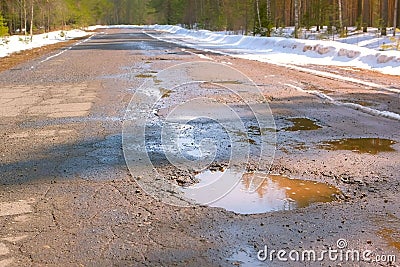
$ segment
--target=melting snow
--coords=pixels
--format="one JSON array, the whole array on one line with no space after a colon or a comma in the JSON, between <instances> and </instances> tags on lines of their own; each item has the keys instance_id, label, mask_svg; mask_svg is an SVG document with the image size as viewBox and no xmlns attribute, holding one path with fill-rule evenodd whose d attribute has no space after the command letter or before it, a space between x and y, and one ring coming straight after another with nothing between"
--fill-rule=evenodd
<instances>
[{"instance_id":1,"label":"melting snow","mask_svg":"<svg viewBox=\"0 0 400 267\"><path fill-rule=\"evenodd\" d=\"M8 37L0 38L0 57L4 57L12 53L39 47L56 43L69 40L75 38L82 37L88 35L88 32L80 30L72 30L68 31L56 31L43 34L34 35L32 43L29 36L26 37L22 35L15 35Z\"/></svg>"},{"instance_id":2,"label":"melting snow","mask_svg":"<svg viewBox=\"0 0 400 267\"><path fill-rule=\"evenodd\" d=\"M304 65L308 64L346 66L367 69L372 69L387 74L396 75L400 75L400 51L393 50L387 51L381 51L371 48L373 43L378 48L377 43L383 44L384 40L389 40L389 38L378 38L372 34L365 34L358 37L353 36L336 41L320 40L308 40L278 37L258 37L238 35L231 35L203 30L188 30L178 26L162 25L153 25L146 28L165 32L161 35L152 35L155 37L167 41L206 51L211 51L238 57L272 63ZM359 44L367 46L363 47Z\"/></svg>"}]
</instances>

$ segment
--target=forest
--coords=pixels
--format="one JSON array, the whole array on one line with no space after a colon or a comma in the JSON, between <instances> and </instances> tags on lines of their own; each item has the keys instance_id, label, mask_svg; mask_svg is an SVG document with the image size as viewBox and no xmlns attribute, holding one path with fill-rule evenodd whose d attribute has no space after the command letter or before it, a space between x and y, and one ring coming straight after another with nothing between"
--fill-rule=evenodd
<instances>
[{"instance_id":1,"label":"forest","mask_svg":"<svg viewBox=\"0 0 400 267\"><path fill-rule=\"evenodd\" d=\"M216 30L240 31L244 34L259 34L263 36L269 36L272 29L281 27L294 26L298 29L303 28L317 27L317 31L325 26L329 31L333 29L344 34L347 26L355 26L359 29L365 29L370 26L380 28L383 35L388 27L396 28L400 23L399 0L1 0L0 9L0 35L24 34L49 31L59 29L82 27L97 24L180 24L189 28Z\"/></svg>"}]
</instances>

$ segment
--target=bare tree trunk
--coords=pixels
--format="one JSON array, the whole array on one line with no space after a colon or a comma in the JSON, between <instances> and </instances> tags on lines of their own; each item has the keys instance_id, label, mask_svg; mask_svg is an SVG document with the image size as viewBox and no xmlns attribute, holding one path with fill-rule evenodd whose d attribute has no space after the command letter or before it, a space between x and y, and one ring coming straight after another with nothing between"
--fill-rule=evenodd
<instances>
[{"instance_id":1,"label":"bare tree trunk","mask_svg":"<svg viewBox=\"0 0 400 267\"><path fill-rule=\"evenodd\" d=\"M21 0L18 2L20 5L20 34L22 34L23 22L23 5L22 0Z\"/></svg>"},{"instance_id":2,"label":"bare tree trunk","mask_svg":"<svg viewBox=\"0 0 400 267\"><path fill-rule=\"evenodd\" d=\"M259 25L259 29L261 32L261 26L262 28L261 23L260 13L259 4L259 0L256 0L256 8L257 16Z\"/></svg>"},{"instance_id":3,"label":"bare tree trunk","mask_svg":"<svg viewBox=\"0 0 400 267\"><path fill-rule=\"evenodd\" d=\"M344 37L343 20L342 2L342 1L343 0L338 0L338 6L339 20L340 36L343 37Z\"/></svg>"},{"instance_id":4,"label":"bare tree trunk","mask_svg":"<svg viewBox=\"0 0 400 267\"><path fill-rule=\"evenodd\" d=\"M31 0L31 14L30 29L30 40L32 43L33 39L33 27L34 11L34 0Z\"/></svg>"},{"instance_id":5,"label":"bare tree trunk","mask_svg":"<svg viewBox=\"0 0 400 267\"><path fill-rule=\"evenodd\" d=\"M317 20L317 29L316 27L317 32L320 32L320 28L322 23L322 13L321 15L322 11L322 7L321 9L322 4L321 0L318 0L317 7L317 16L316 14Z\"/></svg>"},{"instance_id":6,"label":"bare tree trunk","mask_svg":"<svg viewBox=\"0 0 400 267\"><path fill-rule=\"evenodd\" d=\"M381 35L387 36L388 12L388 0L383 0L382 7L382 20L381 31Z\"/></svg>"},{"instance_id":7,"label":"bare tree trunk","mask_svg":"<svg viewBox=\"0 0 400 267\"><path fill-rule=\"evenodd\" d=\"M266 10L267 20L270 21L271 19L271 0L267 0L266 5Z\"/></svg>"},{"instance_id":8,"label":"bare tree trunk","mask_svg":"<svg viewBox=\"0 0 400 267\"><path fill-rule=\"evenodd\" d=\"M24 14L24 34L26 38L27 35L27 15L26 4L26 0L24 0L23 4Z\"/></svg>"},{"instance_id":9,"label":"bare tree trunk","mask_svg":"<svg viewBox=\"0 0 400 267\"><path fill-rule=\"evenodd\" d=\"M245 35L249 34L248 33L248 1L246 0L245 9Z\"/></svg>"},{"instance_id":10,"label":"bare tree trunk","mask_svg":"<svg viewBox=\"0 0 400 267\"><path fill-rule=\"evenodd\" d=\"M397 35L396 34L397 24L397 16L399 0L395 0L394 16L393 29L394 27L393 36Z\"/></svg>"},{"instance_id":11,"label":"bare tree trunk","mask_svg":"<svg viewBox=\"0 0 400 267\"><path fill-rule=\"evenodd\" d=\"M271 35L272 22L271 13L271 0L267 0L266 5L266 9L267 23L266 28L267 26L267 36L270 37Z\"/></svg>"},{"instance_id":12,"label":"bare tree trunk","mask_svg":"<svg viewBox=\"0 0 400 267\"><path fill-rule=\"evenodd\" d=\"M294 37L296 38L300 37L298 36L299 26L299 11L300 7L299 4L299 0L294 0L294 10L295 24Z\"/></svg>"},{"instance_id":13,"label":"bare tree trunk","mask_svg":"<svg viewBox=\"0 0 400 267\"><path fill-rule=\"evenodd\" d=\"M47 0L48 10L47 25L47 32L50 32L50 22L51 24L50 18L51 14L50 5L49 1Z\"/></svg>"}]
</instances>

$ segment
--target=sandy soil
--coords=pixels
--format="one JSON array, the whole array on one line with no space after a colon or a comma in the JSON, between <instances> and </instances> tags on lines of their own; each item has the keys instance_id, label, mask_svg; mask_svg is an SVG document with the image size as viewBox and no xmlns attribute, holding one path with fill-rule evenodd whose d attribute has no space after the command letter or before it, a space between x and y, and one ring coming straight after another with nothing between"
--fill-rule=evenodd
<instances>
[{"instance_id":1,"label":"sandy soil","mask_svg":"<svg viewBox=\"0 0 400 267\"><path fill-rule=\"evenodd\" d=\"M327 260L320 262L260 262L256 254L267 245L269 249L302 250L312 249L319 251L335 247L338 239L347 239L349 249L370 250L376 255L399 255L400 213L399 205L400 141L400 121L370 115L355 109L336 105L303 91L296 90L293 86L308 90L319 90L338 100L362 103L378 109L400 113L399 96L393 93L346 82L329 79L268 64L211 54L207 55L215 62L229 62L233 68L240 70L255 82L267 99L275 120L277 132L277 150L271 169L273 173L284 174L296 178L329 183L338 187L344 195L341 200L328 203L317 203L305 208L252 215L241 215L218 208L200 206L181 208L165 204L144 193L128 170L123 156L121 131L125 110L138 87L152 75L178 63L204 60L196 55L182 51L180 47L152 39L140 32L113 29L97 35L89 41L47 62L40 63L41 56L0 73L1 126L0 131L0 266L247 266L398 266L397 262L334 262ZM374 154L340 150L324 150L319 144L329 140L359 137L387 138L398 142L392 145L395 151ZM349 71L333 67L331 71L390 86L398 86L400 78L364 71ZM286 131L292 124L287 118L304 118L314 119L323 128L309 131ZM164 167L176 180L186 175L169 166Z\"/></svg>"}]
</instances>

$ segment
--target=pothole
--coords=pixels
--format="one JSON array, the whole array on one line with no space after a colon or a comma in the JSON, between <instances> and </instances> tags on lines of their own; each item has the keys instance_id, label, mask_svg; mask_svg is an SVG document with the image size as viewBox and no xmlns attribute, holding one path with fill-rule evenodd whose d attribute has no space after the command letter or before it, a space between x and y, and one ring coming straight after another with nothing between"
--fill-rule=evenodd
<instances>
[{"instance_id":1,"label":"pothole","mask_svg":"<svg viewBox=\"0 0 400 267\"><path fill-rule=\"evenodd\" d=\"M139 78L152 78L155 76L151 74L138 74L134 77Z\"/></svg>"},{"instance_id":2,"label":"pothole","mask_svg":"<svg viewBox=\"0 0 400 267\"><path fill-rule=\"evenodd\" d=\"M321 128L323 128L317 124L317 122L308 118L288 118L290 119L286 119L294 124L293 125L285 128L284 130L287 131L296 131L313 130L317 130Z\"/></svg>"},{"instance_id":3,"label":"pothole","mask_svg":"<svg viewBox=\"0 0 400 267\"><path fill-rule=\"evenodd\" d=\"M327 141L323 142L319 147L326 150L348 150L360 153L367 153L375 155L381 152L392 152L396 150L391 146L397 143L396 141L388 139L376 138L346 138L342 139Z\"/></svg>"},{"instance_id":4,"label":"pothole","mask_svg":"<svg viewBox=\"0 0 400 267\"><path fill-rule=\"evenodd\" d=\"M162 98L166 98L171 96L171 94L173 91L168 89L162 88L158 89L160 90L161 96Z\"/></svg>"},{"instance_id":5,"label":"pothole","mask_svg":"<svg viewBox=\"0 0 400 267\"><path fill-rule=\"evenodd\" d=\"M252 214L295 209L307 207L313 203L321 203L334 201L339 199L342 194L339 189L331 185L308 180L294 179L286 176L278 175L270 175L263 173L244 173L241 178L239 184L223 197L207 205L222 208L227 210L242 214ZM195 175L200 182L195 187L208 186L218 180L223 175L227 175L232 176L232 179L237 179L236 173L228 169L223 171L213 171L207 170ZM194 194L188 197L198 202L202 199L202 196L197 196Z\"/></svg>"}]
</instances>

